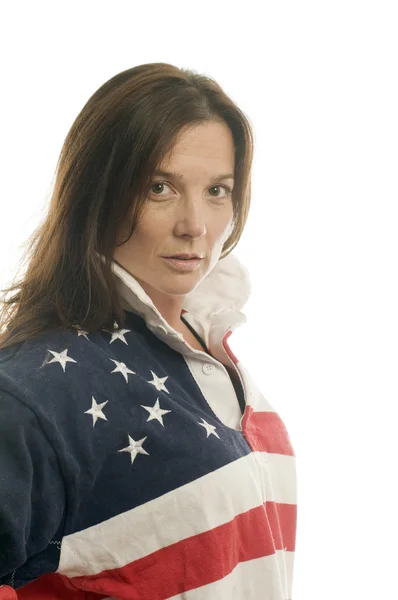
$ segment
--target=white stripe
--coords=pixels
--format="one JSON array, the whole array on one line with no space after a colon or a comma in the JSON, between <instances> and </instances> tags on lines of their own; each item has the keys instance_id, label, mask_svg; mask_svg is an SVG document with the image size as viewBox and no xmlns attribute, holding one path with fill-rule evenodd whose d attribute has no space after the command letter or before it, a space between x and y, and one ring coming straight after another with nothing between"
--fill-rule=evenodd
<instances>
[{"instance_id":1,"label":"white stripe","mask_svg":"<svg viewBox=\"0 0 398 600\"><path fill-rule=\"evenodd\" d=\"M265 452L255 452L254 455L257 461L262 467L262 474L265 480L265 500L279 503L296 504L297 500L296 458L295 456L276 454L269 454Z\"/></svg>"},{"instance_id":2,"label":"white stripe","mask_svg":"<svg viewBox=\"0 0 398 600\"><path fill-rule=\"evenodd\" d=\"M202 393L206 401L218 419L228 427L235 430L241 431L240 423L242 419L242 415L237 396L229 375L224 365L216 359L209 356L207 363L213 367L210 375L204 374L202 368L205 363L192 357L185 356L186 363L191 373Z\"/></svg>"},{"instance_id":3,"label":"white stripe","mask_svg":"<svg viewBox=\"0 0 398 600\"><path fill-rule=\"evenodd\" d=\"M262 453L252 453L211 473L153 500L101 523L63 538L58 572L70 577L96 574L105 569L119 568L169 545L229 522L237 515L261 505L267 500L274 500L278 502L295 503L293 482L291 488L278 480L294 482L293 478L295 457L284 457ZM278 479L270 482L268 468L270 472L278 474Z\"/></svg>"},{"instance_id":4,"label":"white stripe","mask_svg":"<svg viewBox=\"0 0 398 600\"><path fill-rule=\"evenodd\" d=\"M229 600L233 599L256 600L290 600L292 596L290 583L280 578L278 566L284 559L283 554L287 555L292 554L277 550L277 554L239 563L233 571L221 580L182 593L168 598L167 600ZM286 557L288 565L292 561Z\"/></svg>"}]
</instances>

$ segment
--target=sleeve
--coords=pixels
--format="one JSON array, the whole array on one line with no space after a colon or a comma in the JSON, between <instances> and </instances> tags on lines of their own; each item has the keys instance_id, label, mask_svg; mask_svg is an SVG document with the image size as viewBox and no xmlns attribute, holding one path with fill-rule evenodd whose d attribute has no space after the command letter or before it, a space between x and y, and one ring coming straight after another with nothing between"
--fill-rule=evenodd
<instances>
[{"instance_id":1,"label":"sleeve","mask_svg":"<svg viewBox=\"0 0 398 600\"><path fill-rule=\"evenodd\" d=\"M31 557L46 548L63 523L66 503L65 498L65 487L58 459L52 446L46 437L35 414L31 409L7 392L0 391L0 586L4 585L0 590L0 600L6 592L7 584L12 586L16 571Z\"/></svg>"}]
</instances>

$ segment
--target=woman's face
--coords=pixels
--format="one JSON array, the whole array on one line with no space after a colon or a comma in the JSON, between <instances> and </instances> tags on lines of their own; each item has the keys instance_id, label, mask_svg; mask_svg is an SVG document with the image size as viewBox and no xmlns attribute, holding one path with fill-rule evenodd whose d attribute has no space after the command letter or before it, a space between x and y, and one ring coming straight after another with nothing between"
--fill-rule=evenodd
<instances>
[{"instance_id":1,"label":"woman's face","mask_svg":"<svg viewBox=\"0 0 398 600\"><path fill-rule=\"evenodd\" d=\"M160 311L169 312L180 306L184 296L194 290L213 268L219 259L224 243L231 231L233 212L232 195L225 186L233 188L234 158L233 138L230 130L226 124L217 122L207 122L188 132L184 130L173 149L160 166L159 170L177 173L182 177L167 175L154 175L142 218L128 241L115 249L114 259L135 277ZM164 257L182 253L197 253L205 256L198 268L192 271L177 271ZM220 175L232 175L220 180Z\"/></svg>"}]
</instances>

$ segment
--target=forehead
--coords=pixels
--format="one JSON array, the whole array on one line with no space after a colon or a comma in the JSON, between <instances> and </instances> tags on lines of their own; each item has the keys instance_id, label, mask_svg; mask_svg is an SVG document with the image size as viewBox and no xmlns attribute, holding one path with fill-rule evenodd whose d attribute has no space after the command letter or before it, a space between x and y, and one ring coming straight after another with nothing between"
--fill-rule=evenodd
<instances>
[{"instance_id":1,"label":"forehead","mask_svg":"<svg viewBox=\"0 0 398 600\"><path fill-rule=\"evenodd\" d=\"M178 171L173 171L157 169L154 173L155 176L163 177L174 180L178 181L183 182L186 177L184 173L176 172ZM229 180L227 179L234 180L234 173L217 173L211 175L211 178L218 181Z\"/></svg>"},{"instance_id":2,"label":"forehead","mask_svg":"<svg viewBox=\"0 0 398 600\"><path fill-rule=\"evenodd\" d=\"M188 173L193 169L197 171L203 171L207 175L221 179L233 178L235 156L233 136L228 126L224 123L218 123L210 122L185 129L181 131L173 147L165 157L158 169L157 173L163 176L172 176L179 180L184 180L184 171Z\"/></svg>"},{"instance_id":3,"label":"forehead","mask_svg":"<svg viewBox=\"0 0 398 600\"><path fill-rule=\"evenodd\" d=\"M228 152L234 146L232 133L228 126L224 123L216 122L207 122L192 126L186 127L181 130L176 139L172 152L185 152L190 149L197 151L201 149L205 151Z\"/></svg>"}]
</instances>

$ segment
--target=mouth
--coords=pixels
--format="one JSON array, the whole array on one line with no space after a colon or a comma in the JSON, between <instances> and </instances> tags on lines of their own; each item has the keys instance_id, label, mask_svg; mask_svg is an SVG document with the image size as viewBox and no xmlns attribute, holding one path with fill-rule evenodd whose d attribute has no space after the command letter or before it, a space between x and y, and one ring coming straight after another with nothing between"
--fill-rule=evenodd
<instances>
[{"instance_id":1,"label":"mouth","mask_svg":"<svg viewBox=\"0 0 398 600\"><path fill-rule=\"evenodd\" d=\"M181 255L176 255L164 257L165 258L180 260L190 260L194 259L197 260L202 260L202 259L199 255L195 254L179 254Z\"/></svg>"},{"instance_id":2,"label":"mouth","mask_svg":"<svg viewBox=\"0 0 398 600\"><path fill-rule=\"evenodd\" d=\"M184 271L192 271L197 269L201 263L203 259L199 258L188 258L190 259L185 258L183 259L175 257L163 257L165 261L167 261L172 268L178 269Z\"/></svg>"}]
</instances>

